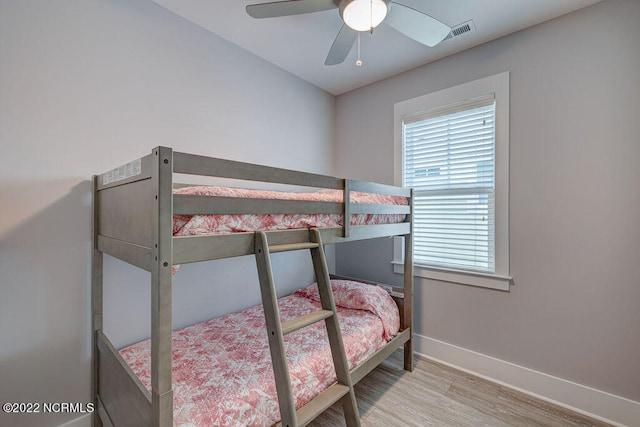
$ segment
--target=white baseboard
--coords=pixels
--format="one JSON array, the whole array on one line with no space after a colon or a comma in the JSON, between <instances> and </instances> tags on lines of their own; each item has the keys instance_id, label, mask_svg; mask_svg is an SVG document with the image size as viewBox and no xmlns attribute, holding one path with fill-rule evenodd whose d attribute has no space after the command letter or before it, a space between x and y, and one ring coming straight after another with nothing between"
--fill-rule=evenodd
<instances>
[{"instance_id":1,"label":"white baseboard","mask_svg":"<svg viewBox=\"0 0 640 427\"><path fill-rule=\"evenodd\" d=\"M58 427L91 427L91 414L87 414L82 416L61 425Z\"/></svg>"},{"instance_id":2,"label":"white baseboard","mask_svg":"<svg viewBox=\"0 0 640 427\"><path fill-rule=\"evenodd\" d=\"M414 335L414 351L420 355L527 394L596 419L618 426L640 426L640 403L618 396L498 359L427 337L419 335Z\"/></svg>"}]
</instances>

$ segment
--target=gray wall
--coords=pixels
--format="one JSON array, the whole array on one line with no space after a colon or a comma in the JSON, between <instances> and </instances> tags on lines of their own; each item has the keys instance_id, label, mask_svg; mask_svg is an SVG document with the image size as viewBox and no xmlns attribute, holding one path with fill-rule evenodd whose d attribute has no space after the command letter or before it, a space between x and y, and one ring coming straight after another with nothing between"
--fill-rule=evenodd
<instances>
[{"instance_id":1,"label":"gray wall","mask_svg":"<svg viewBox=\"0 0 640 427\"><path fill-rule=\"evenodd\" d=\"M0 145L2 149L0 179L0 402L88 402L90 375L90 183L90 177L149 153L154 146L165 145L182 151L323 173L333 173L334 97L145 0L70 0L66 1L0 0ZM174 325L179 326L259 302L254 261L250 258L183 266L174 278ZM119 346L149 334L149 275L111 258L106 260L105 328ZM310 264L288 260L282 254L274 260L284 291L312 277ZM8 415L0 410L0 425L43 426L60 424L80 414L44 415Z\"/></svg>"},{"instance_id":2,"label":"gray wall","mask_svg":"<svg viewBox=\"0 0 640 427\"><path fill-rule=\"evenodd\" d=\"M417 279L416 288L416 333L640 402L640 165L640 56L637 45L640 40L640 1L609 0L361 89L337 98L337 173L363 179L393 183L393 103L508 70L511 74L510 110L510 241L511 271L515 284L510 293ZM392 250L388 240L358 246L355 257L341 246L336 253L337 273L400 282L388 263Z\"/></svg>"}]
</instances>

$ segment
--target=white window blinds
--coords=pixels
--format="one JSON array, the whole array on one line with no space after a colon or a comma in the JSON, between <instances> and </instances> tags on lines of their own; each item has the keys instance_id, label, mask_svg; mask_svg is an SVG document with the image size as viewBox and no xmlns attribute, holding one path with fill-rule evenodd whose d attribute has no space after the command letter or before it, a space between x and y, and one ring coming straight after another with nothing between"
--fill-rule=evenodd
<instances>
[{"instance_id":1,"label":"white window blinds","mask_svg":"<svg viewBox=\"0 0 640 427\"><path fill-rule=\"evenodd\" d=\"M492 94L485 96L403 117L402 125L403 139L403 185L414 189L414 259L417 264L492 273L495 271L495 98Z\"/></svg>"}]
</instances>

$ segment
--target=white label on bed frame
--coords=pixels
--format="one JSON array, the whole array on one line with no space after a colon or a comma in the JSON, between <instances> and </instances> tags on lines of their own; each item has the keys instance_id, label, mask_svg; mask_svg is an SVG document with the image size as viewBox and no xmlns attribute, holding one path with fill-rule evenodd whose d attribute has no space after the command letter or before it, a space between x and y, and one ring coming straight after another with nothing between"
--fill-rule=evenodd
<instances>
[{"instance_id":1,"label":"white label on bed frame","mask_svg":"<svg viewBox=\"0 0 640 427\"><path fill-rule=\"evenodd\" d=\"M138 175L142 174L141 162L141 158L126 164L107 172L102 175L102 184L105 185L132 177Z\"/></svg>"}]
</instances>

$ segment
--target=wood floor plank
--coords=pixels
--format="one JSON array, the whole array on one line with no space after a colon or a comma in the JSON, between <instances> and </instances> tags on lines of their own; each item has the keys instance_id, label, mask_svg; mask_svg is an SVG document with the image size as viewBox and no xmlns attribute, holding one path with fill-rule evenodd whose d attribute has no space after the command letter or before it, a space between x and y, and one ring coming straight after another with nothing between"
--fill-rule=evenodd
<instances>
[{"instance_id":1,"label":"wood floor plank","mask_svg":"<svg viewBox=\"0 0 640 427\"><path fill-rule=\"evenodd\" d=\"M607 426L609 425L585 416L548 403L514 390L502 386L498 398L498 403L500 408L503 412L501 418L507 420L513 425L530 426L543 425L551 427L594 426Z\"/></svg>"},{"instance_id":2,"label":"wood floor plank","mask_svg":"<svg viewBox=\"0 0 640 427\"><path fill-rule=\"evenodd\" d=\"M605 427L609 425L532 397L522 393L455 369L423 358L416 358L415 372L409 373L402 369L403 363L402 351L400 349L356 385L355 390L363 427L415 426L460 427L468 426L509 427L541 426L548 427L582 426ZM332 427L345 426L341 405L336 404L308 425L312 427Z\"/></svg>"}]
</instances>

